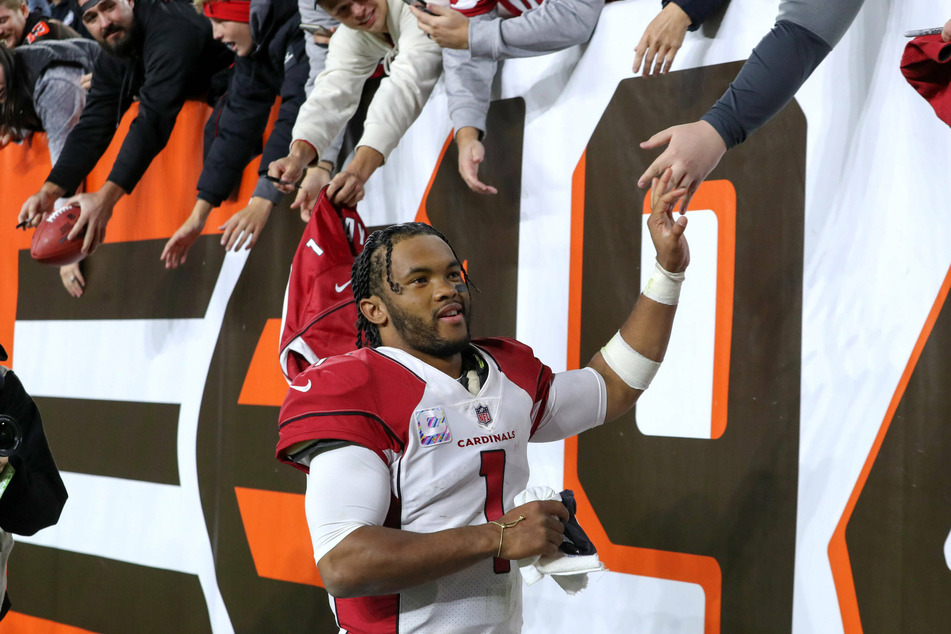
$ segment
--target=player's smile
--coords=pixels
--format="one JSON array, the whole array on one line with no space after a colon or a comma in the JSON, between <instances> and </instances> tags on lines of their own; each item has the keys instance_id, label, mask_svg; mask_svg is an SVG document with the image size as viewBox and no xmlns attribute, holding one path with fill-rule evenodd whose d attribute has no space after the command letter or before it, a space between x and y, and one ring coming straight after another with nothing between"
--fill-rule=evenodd
<instances>
[{"instance_id":1,"label":"player's smile","mask_svg":"<svg viewBox=\"0 0 951 634\"><path fill-rule=\"evenodd\" d=\"M465 316L465 309L461 303L457 302L453 302L436 312L436 318L440 321L453 324L463 323Z\"/></svg>"}]
</instances>

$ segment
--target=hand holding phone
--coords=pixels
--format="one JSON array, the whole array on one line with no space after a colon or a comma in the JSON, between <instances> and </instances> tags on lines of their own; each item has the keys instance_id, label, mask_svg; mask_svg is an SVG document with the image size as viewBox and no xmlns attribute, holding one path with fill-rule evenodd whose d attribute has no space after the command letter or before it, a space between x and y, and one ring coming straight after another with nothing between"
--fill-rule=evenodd
<instances>
[{"instance_id":1,"label":"hand holding phone","mask_svg":"<svg viewBox=\"0 0 951 634\"><path fill-rule=\"evenodd\" d=\"M419 0L403 0L408 6L414 7L430 15L438 15L426 9L426 3Z\"/></svg>"},{"instance_id":2,"label":"hand holding phone","mask_svg":"<svg viewBox=\"0 0 951 634\"><path fill-rule=\"evenodd\" d=\"M329 38L333 35L333 31L322 25L302 22L298 27L302 30L313 35Z\"/></svg>"}]
</instances>

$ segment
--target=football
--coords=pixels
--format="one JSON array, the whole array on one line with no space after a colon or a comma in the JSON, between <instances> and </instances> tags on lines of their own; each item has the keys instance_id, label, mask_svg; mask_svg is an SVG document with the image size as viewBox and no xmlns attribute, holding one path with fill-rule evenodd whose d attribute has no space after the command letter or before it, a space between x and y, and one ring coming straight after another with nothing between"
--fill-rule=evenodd
<instances>
[{"instance_id":1,"label":"football","mask_svg":"<svg viewBox=\"0 0 951 634\"><path fill-rule=\"evenodd\" d=\"M56 209L43 219L34 232L31 245L31 256L37 261L48 265L61 266L76 263L83 259L86 255L81 252L85 230L75 239L68 241L67 236L74 226L80 215L80 207L77 203Z\"/></svg>"}]
</instances>

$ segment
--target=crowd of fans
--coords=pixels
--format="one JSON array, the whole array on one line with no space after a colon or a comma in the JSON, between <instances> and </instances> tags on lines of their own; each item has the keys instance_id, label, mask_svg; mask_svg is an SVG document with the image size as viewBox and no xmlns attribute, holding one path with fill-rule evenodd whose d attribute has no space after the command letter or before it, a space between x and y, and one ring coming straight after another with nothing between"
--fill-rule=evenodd
<instances>
[{"instance_id":1,"label":"crowd of fans","mask_svg":"<svg viewBox=\"0 0 951 634\"><path fill-rule=\"evenodd\" d=\"M367 180L383 164L422 109L439 77L444 74L450 116L458 145L460 176L473 191L492 195L498 190L479 180L492 82L500 60L548 53L588 41L606 0L454 0L446 6L397 0L207 0L143 0L0 0L0 63L0 148L43 130L49 139L52 169L44 185L22 205L19 221L34 226L58 205L76 201L82 212L70 238L84 234L84 251L91 254L102 242L116 202L131 192L168 139L182 105L187 100L205 100L213 109L205 129L203 169L198 181L195 207L166 245L161 257L168 269L182 265L212 210L232 195L248 162L261 153L260 179L249 202L220 228L225 249L251 248L264 228L271 210L285 193L298 190L293 205L307 221L319 191L326 186L333 203L352 206L362 199ZM634 67L649 75L667 71L687 32L727 0L665 1L637 47ZM105 184L96 191L83 191L83 183L112 140L119 120L135 101L139 109ZM61 267L62 284L71 295L81 297L85 283L79 264ZM272 107L280 99L279 116L262 148L262 140Z\"/></svg>"}]
</instances>

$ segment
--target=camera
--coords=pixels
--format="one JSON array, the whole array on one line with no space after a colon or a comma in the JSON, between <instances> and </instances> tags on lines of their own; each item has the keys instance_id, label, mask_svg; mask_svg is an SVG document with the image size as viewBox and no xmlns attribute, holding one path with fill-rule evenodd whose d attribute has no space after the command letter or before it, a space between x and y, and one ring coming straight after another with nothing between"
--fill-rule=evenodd
<instances>
[{"instance_id":1,"label":"camera","mask_svg":"<svg viewBox=\"0 0 951 634\"><path fill-rule=\"evenodd\" d=\"M18 423L13 417L4 414L0 414L0 457L7 457L15 455L22 442L22 432Z\"/></svg>"}]
</instances>

